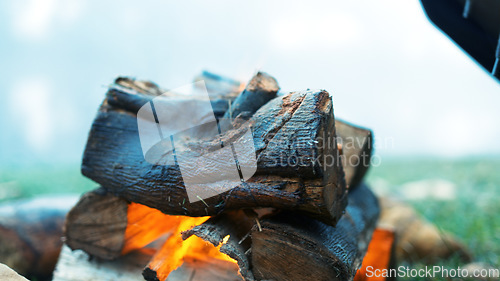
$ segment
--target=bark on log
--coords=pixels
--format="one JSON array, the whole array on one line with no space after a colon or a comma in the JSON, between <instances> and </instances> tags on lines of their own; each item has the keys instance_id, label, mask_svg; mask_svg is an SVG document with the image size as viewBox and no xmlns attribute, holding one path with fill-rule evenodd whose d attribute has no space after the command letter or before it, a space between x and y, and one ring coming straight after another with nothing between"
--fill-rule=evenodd
<instances>
[{"instance_id":1,"label":"bark on log","mask_svg":"<svg viewBox=\"0 0 500 281\"><path fill-rule=\"evenodd\" d=\"M373 138L371 130L360 127L337 119L335 122L338 142L340 145L342 152L342 162L344 169L346 183L349 188L354 188L359 184L360 184L363 178L370 166L371 158L373 147Z\"/></svg>"},{"instance_id":2,"label":"bark on log","mask_svg":"<svg viewBox=\"0 0 500 281\"><path fill-rule=\"evenodd\" d=\"M29 278L34 277L40 279L45 279L51 276L57 260L62 244L63 226L66 214L77 199L77 196L60 196L56 197L43 197L5 202L0 205L0 262L5 264L24 276Z\"/></svg>"},{"instance_id":3,"label":"bark on log","mask_svg":"<svg viewBox=\"0 0 500 281\"><path fill-rule=\"evenodd\" d=\"M276 79L264 72L258 72L250 81L244 90L232 103L228 111L224 114L224 118L229 119L236 118L241 112L247 112L252 115L265 104L276 97L277 92L280 90Z\"/></svg>"},{"instance_id":4,"label":"bark on log","mask_svg":"<svg viewBox=\"0 0 500 281\"><path fill-rule=\"evenodd\" d=\"M335 125L331 98L326 91L303 91L276 98L257 111L251 120L255 147L257 155L257 172L251 179L231 190L200 202L189 203L180 171L178 165L154 165L146 162L142 153L137 127L136 113L141 106L150 101L151 96L114 88L109 90L107 96L92 126L82 164L82 173L105 187L112 193L128 200L156 208L167 214L195 216L215 215L225 210L260 207L273 207L303 212L330 225L335 225L345 207L347 194L342 167L339 158L335 136ZM233 130L222 136L223 141L233 138L238 134Z\"/></svg>"},{"instance_id":5,"label":"bark on log","mask_svg":"<svg viewBox=\"0 0 500 281\"><path fill-rule=\"evenodd\" d=\"M261 229L254 227L252 233L252 256L253 272L257 280L294 281L317 280L352 280L361 264L377 220L379 212L379 208L376 198L366 185L362 184L349 193L349 202L345 214L338 223L336 228L298 214L282 213L269 219L261 220Z\"/></svg>"},{"instance_id":6,"label":"bark on log","mask_svg":"<svg viewBox=\"0 0 500 281\"><path fill-rule=\"evenodd\" d=\"M217 246L221 245L220 252L225 254L237 261L239 272L245 281L251 281L255 280L250 268L250 262L246 254L246 253L250 248L250 240L245 241L245 237L250 231L254 224L253 220L242 211L238 211L234 212L226 213L213 218L202 224L182 233L183 241L194 235L208 242L217 247ZM223 239L229 235L229 239L226 241Z\"/></svg>"}]
</instances>

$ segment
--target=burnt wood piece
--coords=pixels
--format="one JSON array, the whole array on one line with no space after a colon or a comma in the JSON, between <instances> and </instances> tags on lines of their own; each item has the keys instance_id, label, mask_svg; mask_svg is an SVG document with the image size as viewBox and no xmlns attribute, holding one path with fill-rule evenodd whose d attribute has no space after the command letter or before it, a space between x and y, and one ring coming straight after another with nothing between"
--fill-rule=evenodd
<instances>
[{"instance_id":1,"label":"burnt wood piece","mask_svg":"<svg viewBox=\"0 0 500 281\"><path fill-rule=\"evenodd\" d=\"M226 275L223 279L252 281L255 280L251 271L248 257L245 253L250 247L250 239L247 239L254 222L252 218L246 215L244 211L240 210L224 213L212 218L200 224L181 232L180 239L172 243L173 249L168 246L159 251L145 268L143 272L144 278L149 281L161 280L170 280L176 273L175 267L169 267L167 264L175 263L174 259L182 258L183 263L194 261L203 261L211 263L225 269ZM234 260L233 262L219 260L213 257L212 250L217 251L226 255ZM184 257L179 257L176 251L183 243L189 243L189 248L184 249L185 253ZM201 268L197 271L197 275L209 275L206 269ZM203 245L203 250L200 251L199 245ZM187 239L191 239L196 238L197 240L191 241ZM194 247L192 243L197 243Z\"/></svg>"},{"instance_id":2,"label":"burnt wood piece","mask_svg":"<svg viewBox=\"0 0 500 281\"><path fill-rule=\"evenodd\" d=\"M373 147L373 135L372 131L337 119L335 122L338 144L340 144L342 152L342 162L344 169L346 183L349 188L354 188L359 184L360 184L363 178L370 166L371 158Z\"/></svg>"},{"instance_id":3,"label":"burnt wood piece","mask_svg":"<svg viewBox=\"0 0 500 281\"><path fill-rule=\"evenodd\" d=\"M243 112L249 112L251 116L254 113L265 104L276 97L279 87L276 79L264 72L258 72L249 82L245 89L241 93L232 103L228 111L224 114L224 118L233 119Z\"/></svg>"},{"instance_id":4,"label":"burnt wood piece","mask_svg":"<svg viewBox=\"0 0 500 281\"><path fill-rule=\"evenodd\" d=\"M92 256L107 260L115 259L130 252L147 246L150 250L155 251L157 244L163 242L160 238L173 231L182 217L164 215L158 210L142 205L129 202L124 199L106 193L104 189L97 189L83 195L78 202L67 215L64 230L66 244L73 250L81 249Z\"/></svg>"},{"instance_id":5,"label":"burnt wood piece","mask_svg":"<svg viewBox=\"0 0 500 281\"><path fill-rule=\"evenodd\" d=\"M128 202L121 198L108 194L103 189L99 189L84 194L77 204L71 210L67 216L64 229L65 243L73 250L81 249L93 256L108 260L119 257L125 244L125 233L127 225L127 218Z\"/></svg>"},{"instance_id":6,"label":"burnt wood piece","mask_svg":"<svg viewBox=\"0 0 500 281\"><path fill-rule=\"evenodd\" d=\"M257 158L257 172L252 178L228 192L200 201L189 203L179 167L175 165L154 165L145 161L141 148L137 126L136 114L138 109L150 100L150 96L135 92L112 88L108 93L91 128L82 163L82 173L103 186L111 193L127 200L158 209L166 214L196 216L213 216L225 210L260 207L272 207L302 212L333 226L340 217L347 203L347 192L335 136L335 124L331 98L325 90L296 92L272 100L255 113L251 120L254 142ZM237 128L221 136L224 141L238 135Z\"/></svg>"},{"instance_id":7,"label":"burnt wood piece","mask_svg":"<svg viewBox=\"0 0 500 281\"><path fill-rule=\"evenodd\" d=\"M313 281L352 280L361 264L371 238L379 213L379 207L376 198L366 185L362 184L349 193L349 202L345 214L334 228L316 220L312 220L302 215L283 212L274 217L261 220L261 229L254 226L251 236L252 240L252 258L253 272L257 280L294 281Z\"/></svg>"},{"instance_id":8,"label":"burnt wood piece","mask_svg":"<svg viewBox=\"0 0 500 281\"><path fill-rule=\"evenodd\" d=\"M220 252L225 254L237 261L240 275L247 281L251 281L255 280L250 268L250 263L246 253L250 247L250 239L245 239L245 235L249 233L254 224L253 220L240 210L241 211L228 212L212 218L200 225L196 226L189 230L182 233L182 238L185 240L193 235L194 235L208 242L217 247L217 246L221 245ZM223 240L229 235L227 242Z\"/></svg>"},{"instance_id":9,"label":"burnt wood piece","mask_svg":"<svg viewBox=\"0 0 500 281\"><path fill-rule=\"evenodd\" d=\"M66 214L77 199L77 196L59 196L57 197L42 197L31 199L25 199L6 202L0 205L0 263L5 264L19 273L29 278L33 277L42 280L50 278L57 261L62 244L63 226Z\"/></svg>"}]
</instances>

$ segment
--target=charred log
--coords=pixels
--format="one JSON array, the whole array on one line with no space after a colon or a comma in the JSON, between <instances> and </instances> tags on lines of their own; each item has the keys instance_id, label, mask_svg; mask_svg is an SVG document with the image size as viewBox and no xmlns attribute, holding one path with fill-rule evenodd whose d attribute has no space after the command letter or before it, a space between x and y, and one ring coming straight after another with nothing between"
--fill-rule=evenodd
<instances>
[{"instance_id":1,"label":"charred log","mask_svg":"<svg viewBox=\"0 0 500 281\"><path fill-rule=\"evenodd\" d=\"M379 210L376 198L366 185L361 185L349 193L349 203L345 214L335 228L318 221L310 219L299 214L283 213L271 218L260 221L261 228L254 227L252 233L252 257L253 271L256 279L261 280L291 281L296 280L302 281L307 280L352 280L356 272L360 267L377 221Z\"/></svg>"},{"instance_id":2,"label":"charred log","mask_svg":"<svg viewBox=\"0 0 500 281\"><path fill-rule=\"evenodd\" d=\"M264 72L258 72L250 81L244 90L231 104L231 106L224 115L224 118L233 119L243 112L247 112L251 115L255 113L260 108L265 104L276 97L277 92L280 90L276 79Z\"/></svg>"},{"instance_id":3,"label":"charred log","mask_svg":"<svg viewBox=\"0 0 500 281\"><path fill-rule=\"evenodd\" d=\"M346 191L343 171L339 158L335 137L335 125L331 98L326 91L311 91L297 92L272 100L254 114L251 120L255 148L257 155L257 172L252 178L229 191L198 202L189 203L181 173L178 165L156 165L148 163L143 156L137 128L136 111L143 105L150 101L150 96L137 92L111 88L92 126L84 156L82 167L83 174L101 184L111 193L122 197L128 200L156 208L165 213L176 215L199 216L215 215L225 210L259 207L272 207L291 210L297 210L331 225L335 225L346 205ZM238 135L238 127L221 136L223 140L229 140Z\"/></svg>"},{"instance_id":4,"label":"charred log","mask_svg":"<svg viewBox=\"0 0 500 281\"><path fill-rule=\"evenodd\" d=\"M342 151L342 162L344 169L346 183L349 188L354 188L359 184L360 184L363 178L370 166L371 158L373 147L373 139L371 130L356 126L346 122L341 121L337 119L335 122L338 143Z\"/></svg>"}]
</instances>

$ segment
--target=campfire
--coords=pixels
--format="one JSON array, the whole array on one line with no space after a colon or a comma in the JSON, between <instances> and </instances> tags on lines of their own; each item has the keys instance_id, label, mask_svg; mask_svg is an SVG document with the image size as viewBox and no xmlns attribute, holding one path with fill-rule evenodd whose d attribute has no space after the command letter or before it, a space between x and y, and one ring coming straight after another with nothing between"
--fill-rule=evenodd
<instances>
[{"instance_id":1,"label":"campfire","mask_svg":"<svg viewBox=\"0 0 500 281\"><path fill-rule=\"evenodd\" d=\"M258 72L241 92L242 84L228 79L217 79L205 73L200 77L205 79L215 118L229 117L233 127L220 135L224 142L233 141L242 135L243 124L250 124L256 156L256 171L252 176L242 180L234 189L190 203L179 167L176 163L156 165L145 160L138 134L137 115L140 108L165 92L152 83L119 77L108 91L91 129L83 159L82 173L102 186L85 194L68 214L65 226L65 245L53 280L64 280L71 272L61 260L73 254L67 249L82 250L94 260L88 271L118 263L113 270L120 280L127 280L125 276L143 277L150 280L352 280L361 266L377 222L379 211L378 201L362 179L369 167L372 148L372 136L371 131L334 118L332 97L326 90L310 90L287 93L281 92L275 79L267 74ZM176 150L177 159L187 153L210 149L195 142L184 151ZM300 163L287 161L281 159L300 159ZM390 246L386 255L391 255Z\"/></svg>"}]
</instances>

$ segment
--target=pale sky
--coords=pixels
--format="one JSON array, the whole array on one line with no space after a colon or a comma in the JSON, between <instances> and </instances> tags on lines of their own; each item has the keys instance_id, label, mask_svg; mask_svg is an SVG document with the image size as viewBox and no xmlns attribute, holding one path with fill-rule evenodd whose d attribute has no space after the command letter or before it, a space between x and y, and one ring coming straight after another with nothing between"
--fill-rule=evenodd
<instances>
[{"instance_id":1,"label":"pale sky","mask_svg":"<svg viewBox=\"0 0 500 281\"><path fill-rule=\"evenodd\" d=\"M377 142L377 153L382 156L406 156L410 155L456 157L473 155L500 154L500 109L500 85L427 20L417 0L291 1L149 1L122 1L117 5L105 1L61 0L20 0L0 2L0 91L2 99L0 106L0 163L48 162L80 162L90 125L108 86L118 74L156 81L163 88L175 88L188 83L204 69L247 81L256 70L263 70L276 77L284 90L323 88L333 95L335 116L373 129Z\"/></svg>"}]
</instances>

